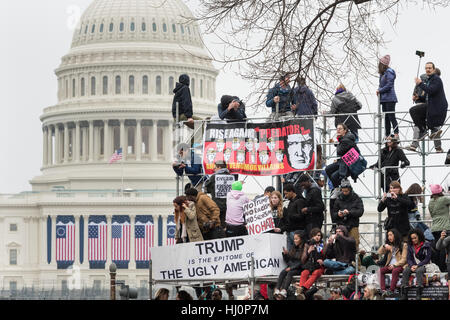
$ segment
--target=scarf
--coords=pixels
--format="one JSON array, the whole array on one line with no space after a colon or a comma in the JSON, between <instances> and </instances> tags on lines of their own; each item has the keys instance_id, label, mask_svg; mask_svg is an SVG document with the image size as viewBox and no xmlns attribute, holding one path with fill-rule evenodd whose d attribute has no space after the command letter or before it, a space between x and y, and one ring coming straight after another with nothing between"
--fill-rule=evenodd
<instances>
[{"instance_id":1,"label":"scarf","mask_svg":"<svg viewBox=\"0 0 450 320\"><path fill-rule=\"evenodd\" d=\"M415 254L417 255L424 243L422 241L420 244L416 245L414 245Z\"/></svg>"}]
</instances>

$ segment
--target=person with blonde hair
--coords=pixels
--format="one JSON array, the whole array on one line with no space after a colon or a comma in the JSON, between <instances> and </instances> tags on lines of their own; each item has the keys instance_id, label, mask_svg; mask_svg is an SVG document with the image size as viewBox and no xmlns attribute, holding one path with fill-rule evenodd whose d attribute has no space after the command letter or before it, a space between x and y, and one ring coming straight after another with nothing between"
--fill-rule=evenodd
<instances>
[{"instance_id":1,"label":"person with blonde hair","mask_svg":"<svg viewBox=\"0 0 450 320\"><path fill-rule=\"evenodd\" d=\"M380 298L378 294L377 293L377 287L372 284L368 284L364 289L364 293L363 300L379 300Z\"/></svg>"},{"instance_id":2,"label":"person with blonde hair","mask_svg":"<svg viewBox=\"0 0 450 320\"><path fill-rule=\"evenodd\" d=\"M277 233L281 233L281 226L283 222L284 224L284 217L283 212L284 214L283 203L283 198L280 192L278 191L272 191L269 197L270 206L275 227L273 231Z\"/></svg>"}]
</instances>

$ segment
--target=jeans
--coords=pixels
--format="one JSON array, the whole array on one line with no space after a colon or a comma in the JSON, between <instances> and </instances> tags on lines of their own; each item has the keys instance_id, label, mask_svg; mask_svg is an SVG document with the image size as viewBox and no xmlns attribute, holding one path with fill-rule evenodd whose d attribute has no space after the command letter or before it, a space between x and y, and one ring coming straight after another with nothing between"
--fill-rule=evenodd
<instances>
[{"instance_id":1,"label":"jeans","mask_svg":"<svg viewBox=\"0 0 450 320\"><path fill-rule=\"evenodd\" d=\"M227 238L230 237L235 237L244 236L248 235L248 231L245 225L236 225L226 224L226 229L225 233Z\"/></svg>"},{"instance_id":2,"label":"jeans","mask_svg":"<svg viewBox=\"0 0 450 320\"><path fill-rule=\"evenodd\" d=\"M427 128L426 120L427 110L427 104L425 103L419 103L409 109L409 112L413 121L415 126L421 131L419 132L425 132Z\"/></svg>"},{"instance_id":3,"label":"jeans","mask_svg":"<svg viewBox=\"0 0 450 320\"><path fill-rule=\"evenodd\" d=\"M395 113L389 113L385 114L385 133L388 137L391 133L391 124L395 134L399 134L398 124L396 118ZM382 105L382 111L385 112L395 112L395 107L396 103L394 102L383 102Z\"/></svg>"},{"instance_id":4,"label":"jeans","mask_svg":"<svg viewBox=\"0 0 450 320\"><path fill-rule=\"evenodd\" d=\"M390 287L390 291L394 291L399 278L399 274L403 271L403 267L395 267L392 271L391 269L390 271L388 267L384 267L380 269L380 281L379 279L380 285L380 289L384 291L386 289L385 286L385 274L388 273L392 273L392 277Z\"/></svg>"},{"instance_id":5,"label":"jeans","mask_svg":"<svg viewBox=\"0 0 450 320\"><path fill-rule=\"evenodd\" d=\"M325 168L326 173L332 183L334 188L338 187L341 183L341 180L349 176L350 176L350 172L347 166L342 160L338 160L338 161L333 163L329 165Z\"/></svg>"},{"instance_id":6,"label":"jeans","mask_svg":"<svg viewBox=\"0 0 450 320\"><path fill-rule=\"evenodd\" d=\"M423 287L423 277L426 271L426 270L425 266L420 266L422 267L417 268L415 272L416 272L416 280L417 286L422 287ZM409 278L412 272L409 265L407 265L404 270L402 275L402 279L401 286L403 287L407 287L409 282Z\"/></svg>"},{"instance_id":7,"label":"jeans","mask_svg":"<svg viewBox=\"0 0 450 320\"><path fill-rule=\"evenodd\" d=\"M280 274L278 280L276 288L283 289L287 290L287 289L290 285L292 282L293 277L301 274L302 269L298 269L290 270L289 272L284 269Z\"/></svg>"},{"instance_id":8,"label":"jeans","mask_svg":"<svg viewBox=\"0 0 450 320\"><path fill-rule=\"evenodd\" d=\"M420 214L418 219L415 212L409 212L408 214L410 225L412 229L418 228L419 229L424 233L425 239L429 241L433 241L435 240L433 235L429 227L424 223L420 220Z\"/></svg>"},{"instance_id":9,"label":"jeans","mask_svg":"<svg viewBox=\"0 0 450 320\"><path fill-rule=\"evenodd\" d=\"M352 265L349 265L346 263L335 261L328 259L324 259L324 264L325 268L333 271L333 274L338 275L347 275L354 274L356 270L355 269Z\"/></svg>"}]
</instances>

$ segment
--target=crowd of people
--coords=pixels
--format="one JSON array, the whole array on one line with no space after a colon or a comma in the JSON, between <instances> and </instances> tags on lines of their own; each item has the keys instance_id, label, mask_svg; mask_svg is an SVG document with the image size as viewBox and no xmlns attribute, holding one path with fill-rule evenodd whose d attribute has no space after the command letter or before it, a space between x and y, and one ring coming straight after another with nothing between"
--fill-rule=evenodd
<instances>
[{"instance_id":1,"label":"crowd of people","mask_svg":"<svg viewBox=\"0 0 450 320\"><path fill-rule=\"evenodd\" d=\"M287 266L281 273L274 288L273 298L286 299L294 276L300 276L300 281L295 285L297 298L303 300L318 298L315 283L323 274L346 275L355 274L357 265L363 264L363 259L357 263L360 241L359 222L364 213L364 203L353 189L351 179L356 183L358 175L342 158L352 150L361 154L358 147L360 123L356 113L363 105L341 83L337 88L328 113L335 115L337 139L335 143L338 160L326 166L318 148L317 167L323 172L295 172L281 177L283 184L282 193L269 185L259 197L268 196L275 226L270 232L287 234L287 242L282 254ZM409 167L410 162L399 145L399 129L395 114L397 99L394 86L396 73L390 66L390 56L386 55L379 60L379 87L376 92L385 114L385 126L386 144L381 153L380 161L368 168L384 168L381 181L383 196L378 205L378 212L388 211L384 225L386 240L378 251L371 253L372 262L380 267L379 277L381 294L388 297L392 295L401 276L400 297L404 300L411 285L410 274L415 273L416 277L417 297L421 297L424 284L422 276L433 268L443 272L450 272L450 198L445 196L441 185L431 185L432 196L428 207L433 221L431 229L421 221L418 206L423 200L424 191L420 185L414 183L403 193L398 167ZM185 194L173 200L176 228L176 243L192 242L247 235L243 206L250 201L244 190L245 183L230 173L225 162L217 161L213 176L203 176L201 162L187 144L179 147L179 160L172 164L177 175L188 174L190 182L185 188ZM413 141L407 149L415 151L420 141L430 132L429 138L435 141L436 152L442 152L440 137L448 107L439 70L429 61L425 68L426 73L415 80L413 99L415 105L409 110L415 126ZM272 110L272 119L318 114L317 100L303 78L296 79L296 88L290 88L290 75L283 74L276 85L268 92L266 106ZM174 92L173 114L176 118L176 102L180 118L191 128L195 119L193 115L188 76L183 74ZM225 95L218 106L218 117L229 122L240 122L246 120L245 105L238 97ZM331 191L329 212L333 226L330 234L325 237L321 232L326 212L321 190L324 186L324 176L328 178ZM367 286L362 294L354 299L377 299L376 289ZM334 288L331 293L335 300L350 298L347 289ZM385 276L388 272L392 274L390 286L386 291ZM210 293L222 297L222 292L218 289ZM224 193L216 194L216 190L228 190ZM228 179L233 179L230 191ZM199 298L202 290L197 290Z\"/></svg>"}]
</instances>

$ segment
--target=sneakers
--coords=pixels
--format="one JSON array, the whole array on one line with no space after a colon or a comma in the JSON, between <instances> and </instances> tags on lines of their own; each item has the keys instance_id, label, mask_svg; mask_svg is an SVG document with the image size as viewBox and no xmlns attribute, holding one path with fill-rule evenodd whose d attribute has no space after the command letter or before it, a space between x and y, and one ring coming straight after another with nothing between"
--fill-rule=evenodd
<instances>
[{"instance_id":1,"label":"sneakers","mask_svg":"<svg viewBox=\"0 0 450 320\"><path fill-rule=\"evenodd\" d=\"M435 132L432 132L429 136L429 137L431 140L438 139L439 139L442 133L442 130L441 129Z\"/></svg>"},{"instance_id":2,"label":"sneakers","mask_svg":"<svg viewBox=\"0 0 450 320\"><path fill-rule=\"evenodd\" d=\"M337 199L337 198L340 193L341 192L340 187L337 187L333 189L330 196L330 199Z\"/></svg>"},{"instance_id":3,"label":"sneakers","mask_svg":"<svg viewBox=\"0 0 450 320\"><path fill-rule=\"evenodd\" d=\"M281 296L285 299L287 298L287 291L284 289L282 289L279 294Z\"/></svg>"}]
</instances>

